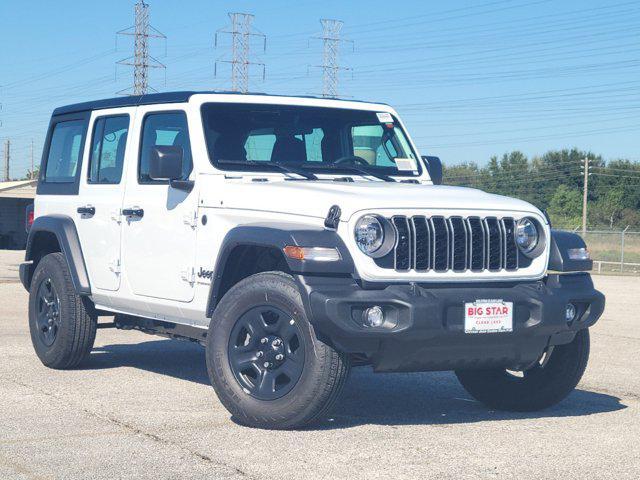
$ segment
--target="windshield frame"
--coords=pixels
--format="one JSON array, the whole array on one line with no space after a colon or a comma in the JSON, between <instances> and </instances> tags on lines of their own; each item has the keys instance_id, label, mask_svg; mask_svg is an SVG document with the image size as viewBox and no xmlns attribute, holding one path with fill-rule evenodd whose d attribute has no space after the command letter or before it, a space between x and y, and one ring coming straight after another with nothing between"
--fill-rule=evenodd
<instances>
[{"instance_id":1,"label":"windshield frame","mask_svg":"<svg viewBox=\"0 0 640 480\"><path fill-rule=\"evenodd\" d=\"M343 177L348 176L368 176L385 175L391 177L400 177L404 179L419 179L425 175L426 170L413 142L397 115L380 104L380 109L368 108L354 108L325 105L311 105L270 102L234 102L206 100L201 103L199 110L205 143L205 147L210 164L217 170L224 172L271 173L287 174L276 164L269 161L261 161L264 165L249 161L244 165L240 164L234 165L227 165L214 159L213 152L208 139L208 131L205 121L205 111L209 106L252 105L259 107L271 106L269 107L297 108L306 109L310 107L332 110L342 110L359 111L371 113L385 112L392 116L395 128L399 130L405 138L405 142L416 162L417 170L413 171L399 171L390 172L385 168L378 170L378 168L372 169L372 173L365 174L356 172L351 168L349 163L345 163L344 168L339 168L340 164L328 163L323 169L322 162L301 162L297 167L314 174Z\"/></svg>"}]
</instances>

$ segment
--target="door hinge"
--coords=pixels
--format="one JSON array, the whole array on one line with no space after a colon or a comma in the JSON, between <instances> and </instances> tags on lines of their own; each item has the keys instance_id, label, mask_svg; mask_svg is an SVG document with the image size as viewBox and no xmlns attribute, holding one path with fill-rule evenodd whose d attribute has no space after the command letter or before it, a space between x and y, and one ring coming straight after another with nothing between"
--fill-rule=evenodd
<instances>
[{"instance_id":1,"label":"door hinge","mask_svg":"<svg viewBox=\"0 0 640 480\"><path fill-rule=\"evenodd\" d=\"M109 268L113 273L118 274L121 272L121 264L120 259L116 259L109 262Z\"/></svg>"},{"instance_id":2,"label":"door hinge","mask_svg":"<svg viewBox=\"0 0 640 480\"><path fill-rule=\"evenodd\" d=\"M186 282L190 284L194 284L195 282L195 269L191 266L189 269L181 271L181 279Z\"/></svg>"},{"instance_id":3,"label":"door hinge","mask_svg":"<svg viewBox=\"0 0 640 480\"><path fill-rule=\"evenodd\" d=\"M195 211L194 211L190 214L186 214L183 218L184 224L188 225L193 229L197 228L198 222L198 214L197 210Z\"/></svg>"},{"instance_id":4,"label":"door hinge","mask_svg":"<svg viewBox=\"0 0 640 480\"><path fill-rule=\"evenodd\" d=\"M118 208L118 210L112 210L110 213L111 220L112 220L119 224L121 223L121 212Z\"/></svg>"}]
</instances>

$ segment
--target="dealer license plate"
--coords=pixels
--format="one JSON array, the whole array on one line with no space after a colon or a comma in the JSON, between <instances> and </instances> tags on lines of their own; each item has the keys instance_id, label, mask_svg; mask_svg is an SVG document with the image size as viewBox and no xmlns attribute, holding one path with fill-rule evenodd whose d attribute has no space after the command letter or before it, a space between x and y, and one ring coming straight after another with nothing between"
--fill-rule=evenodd
<instances>
[{"instance_id":1,"label":"dealer license plate","mask_svg":"<svg viewBox=\"0 0 640 480\"><path fill-rule=\"evenodd\" d=\"M465 303L465 333L473 334L480 333L488 333L509 332L513 332L513 303L494 299L479 299L470 303Z\"/></svg>"}]
</instances>

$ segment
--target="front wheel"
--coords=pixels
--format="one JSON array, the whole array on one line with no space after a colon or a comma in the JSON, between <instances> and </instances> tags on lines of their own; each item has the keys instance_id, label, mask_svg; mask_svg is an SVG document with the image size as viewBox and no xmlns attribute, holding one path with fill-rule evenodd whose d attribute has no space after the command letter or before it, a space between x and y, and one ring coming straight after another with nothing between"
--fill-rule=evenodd
<instances>
[{"instance_id":1,"label":"front wheel","mask_svg":"<svg viewBox=\"0 0 640 480\"><path fill-rule=\"evenodd\" d=\"M554 405L562 400L575 389L585 370L588 361L590 344L588 329L578 331L573 341L569 344L557 346L539 361L529 368L518 372L505 369L461 370L455 372L460 382L467 392L479 401L492 408L510 411L535 411L544 409Z\"/></svg>"},{"instance_id":2,"label":"front wheel","mask_svg":"<svg viewBox=\"0 0 640 480\"><path fill-rule=\"evenodd\" d=\"M306 316L300 294L291 276L278 272L267 272L253 275L241 281L227 292L215 310L207 338L207 367L211 382L220 400L238 422L248 426L272 429L289 429L302 427L326 415L341 392L349 371L348 357L317 339Z\"/></svg>"}]
</instances>

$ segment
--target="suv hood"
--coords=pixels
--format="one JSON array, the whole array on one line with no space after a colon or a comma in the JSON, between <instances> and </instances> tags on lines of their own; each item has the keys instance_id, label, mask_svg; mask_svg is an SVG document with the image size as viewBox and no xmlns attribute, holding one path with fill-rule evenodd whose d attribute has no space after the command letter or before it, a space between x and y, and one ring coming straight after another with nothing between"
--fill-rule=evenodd
<instances>
[{"instance_id":1,"label":"suv hood","mask_svg":"<svg viewBox=\"0 0 640 480\"><path fill-rule=\"evenodd\" d=\"M224 202L225 208L232 208L325 218L331 206L337 205L342 209L342 221L348 221L354 213L364 210L403 209L488 210L536 213L540 213L536 207L524 201L508 197L486 193L476 189L461 187L395 183L372 181L340 182L330 181L300 181L232 182L228 180L217 186L215 197Z\"/></svg>"}]
</instances>

